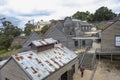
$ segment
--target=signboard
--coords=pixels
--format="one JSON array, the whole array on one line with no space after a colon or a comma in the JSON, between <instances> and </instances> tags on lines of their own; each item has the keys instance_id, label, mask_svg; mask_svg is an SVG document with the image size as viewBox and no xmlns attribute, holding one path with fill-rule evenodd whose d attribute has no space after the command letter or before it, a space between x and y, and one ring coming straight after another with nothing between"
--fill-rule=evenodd
<instances>
[{"instance_id":1,"label":"signboard","mask_svg":"<svg viewBox=\"0 0 120 80\"><path fill-rule=\"evenodd\" d=\"M120 46L120 36L115 36L115 46Z\"/></svg>"}]
</instances>

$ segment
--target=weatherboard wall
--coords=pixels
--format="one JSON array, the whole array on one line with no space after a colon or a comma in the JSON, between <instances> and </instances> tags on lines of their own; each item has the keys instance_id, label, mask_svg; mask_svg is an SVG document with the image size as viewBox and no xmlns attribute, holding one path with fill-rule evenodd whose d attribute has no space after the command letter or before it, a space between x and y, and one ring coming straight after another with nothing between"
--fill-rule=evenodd
<instances>
[{"instance_id":1,"label":"weatherboard wall","mask_svg":"<svg viewBox=\"0 0 120 80\"><path fill-rule=\"evenodd\" d=\"M4 65L2 69L1 67L1 79L4 80L6 79L4 78L6 78L10 80L33 80L29 78L25 73L19 66L12 57L8 62L9 63L5 64L5 67Z\"/></svg>"},{"instance_id":2,"label":"weatherboard wall","mask_svg":"<svg viewBox=\"0 0 120 80\"><path fill-rule=\"evenodd\" d=\"M101 48L105 49L106 48L116 48L116 49L120 47L116 47L115 44L115 37L116 35L120 35L120 20L117 21L113 23L113 24L109 26L104 30L102 31L101 36Z\"/></svg>"}]
</instances>

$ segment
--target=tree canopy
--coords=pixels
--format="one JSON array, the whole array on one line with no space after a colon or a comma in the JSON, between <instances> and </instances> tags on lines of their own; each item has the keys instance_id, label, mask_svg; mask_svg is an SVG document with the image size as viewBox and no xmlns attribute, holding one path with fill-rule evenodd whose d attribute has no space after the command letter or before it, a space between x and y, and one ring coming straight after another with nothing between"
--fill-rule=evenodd
<instances>
[{"instance_id":1,"label":"tree canopy","mask_svg":"<svg viewBox=\"0 0 120 80\"><path fill-rule=\"evenodd\" d=\"M34 27L34 25L29 22L25 24L25 28L24 31L27 37L28 36L31 34L32 30Z\"/></svg>"},{"instance_id":2,"label":"tree canopy","mask_svg":"<svg viewBox=\"0 0 120 80\"><path fill-rule=\"evenodd\" d=\"M52 26L48 25L46 25L44 26L43 27L41 30L42 35L43 34Z\"/></svg>"},{"instance_id":3,"label":"tree canopy","mask_svg":"<svg viewBox=\"0 0 120 80\"><path fill-rule=\"evenodd\" d=\"M3 35L5 34L1 35L0 36L0 50L4 49L8 49L11 45L13 38L13 37L9 35Z\"/></svg>"},{"instance_id":4,"label":"tree canopy","mask_svg":"<svg viewBox=\"0 0 120 80\"><path fill-rule=\"evenodd\" d=\"M81 12L77 11L72 17L77 19L84 20L89 20L90 18L90 12L89 11L83 12Z\"/></svg>"},{"instance_id":5,"label":"tree canopy","mask_svg":"<svg viewBox=\"0 0 120 80\"><path fill-rule=\"evenodd\" d=\"M113 12L112 11L112 10L107 8L107 7L102 6L101 8L100 6L100 8L96 10L94 14L92 14L89 12L88 11L84 12L79 12L78 10L75 14L74 13L72 17L77 19L89 21L99 21L110 20L117 16L118 15Z\"/></svg>"},{"instance_id":6,"label":"tree canopy","mask_svg":"<svg viewBox=\"0 0 120 80\"><path fill-rule=\"evenodd\" d=\"M108 7L99 7L101 8L97 9L94 15L94 19L95 21L99 21L110 20L117 16L116 14L111 11L113 10L106 8Z\"/></svg>"},{"instance_id":7,"label":"tree canopy","mask_svg":"<svg viewBox=\"0 0 120 80\"><path fill-rule=\"evenodd\" d=\"M4 34L7 35L12 35L14 37L19 36L21 34L22 30L16 26L11 25L11 26L6 27L4 30Z\"/></svg>"},{"instance_id":8,"label":"tree canopy","mask_svg":"<svg viewBox=\"0 0 120 80\"><path fill-rule=\"evenodd\" d=\"M0 50L5 49L7 50L11 45L12 41L14 38L15 37L20 35L22 30L16 26L15 26L9 21L3 21L2 23L4 27L1 31L0 29Z\"/></svg>"}]
</instances>

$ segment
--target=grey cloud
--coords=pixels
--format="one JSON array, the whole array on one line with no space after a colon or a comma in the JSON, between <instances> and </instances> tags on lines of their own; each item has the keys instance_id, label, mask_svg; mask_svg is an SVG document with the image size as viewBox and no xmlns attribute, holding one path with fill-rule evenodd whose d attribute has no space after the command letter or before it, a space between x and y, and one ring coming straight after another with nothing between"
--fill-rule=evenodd
<instances>
[{"instance_id":1,"label":"grey cloud","mask_svg":"<svg viewBox=\"0 0 120 80\"><path fill-rule=\"evenodd\" d=\"M21 21L20 19L13 17L1 14L0 15L0 19L5 17L6 19L5 20L11 21L13 25L18 26ZM2 27L2 24L0 20L0 27Z\"/></svg>"},{"instance_id":2,"label":"grey cloud","mask_svg":"<svg viewBox=\"0 0 120 80\"><path fill-rule=\"evenodd\" d=\"M31 17L38 16L48 16L52 14L54 12L52 11L42 10L38 11L34 10L36 11L32 11L31 13L18 13L19 16Z\"/></svg>"}]
</instances>

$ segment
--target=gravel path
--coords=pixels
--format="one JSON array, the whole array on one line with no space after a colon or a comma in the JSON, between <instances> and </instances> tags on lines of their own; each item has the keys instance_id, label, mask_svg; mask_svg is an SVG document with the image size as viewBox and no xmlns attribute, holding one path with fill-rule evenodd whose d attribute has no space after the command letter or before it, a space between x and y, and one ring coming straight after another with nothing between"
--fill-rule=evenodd
<instances>
[{"instance_id":1,"label":"gravel path","mask_svg":"<svg viewBox=\"0 0 120 80\"><path fill-rule=\"evenodd\" d=\"M104 61L100 61L98 64L97 69L94 76L94 80L120 80L120 68L119 70L120 66L120 62L119 61L115 61L111 62L107 60L102 60Z\"/></svg>"},{"instance_id":2,"label":"gravel path","mask_svg":"<svg viewBox=\"0 0 120 80\"><path fill-rule=\"evenodd\" d=\"M83 78L81 78L81 74L79 70L78 72L74 74L73 78L75 79L73 80L90 80L91 74L92 76L92 71L90 70L86 70L85 69Z\"/></svg>"}]
</instances>

